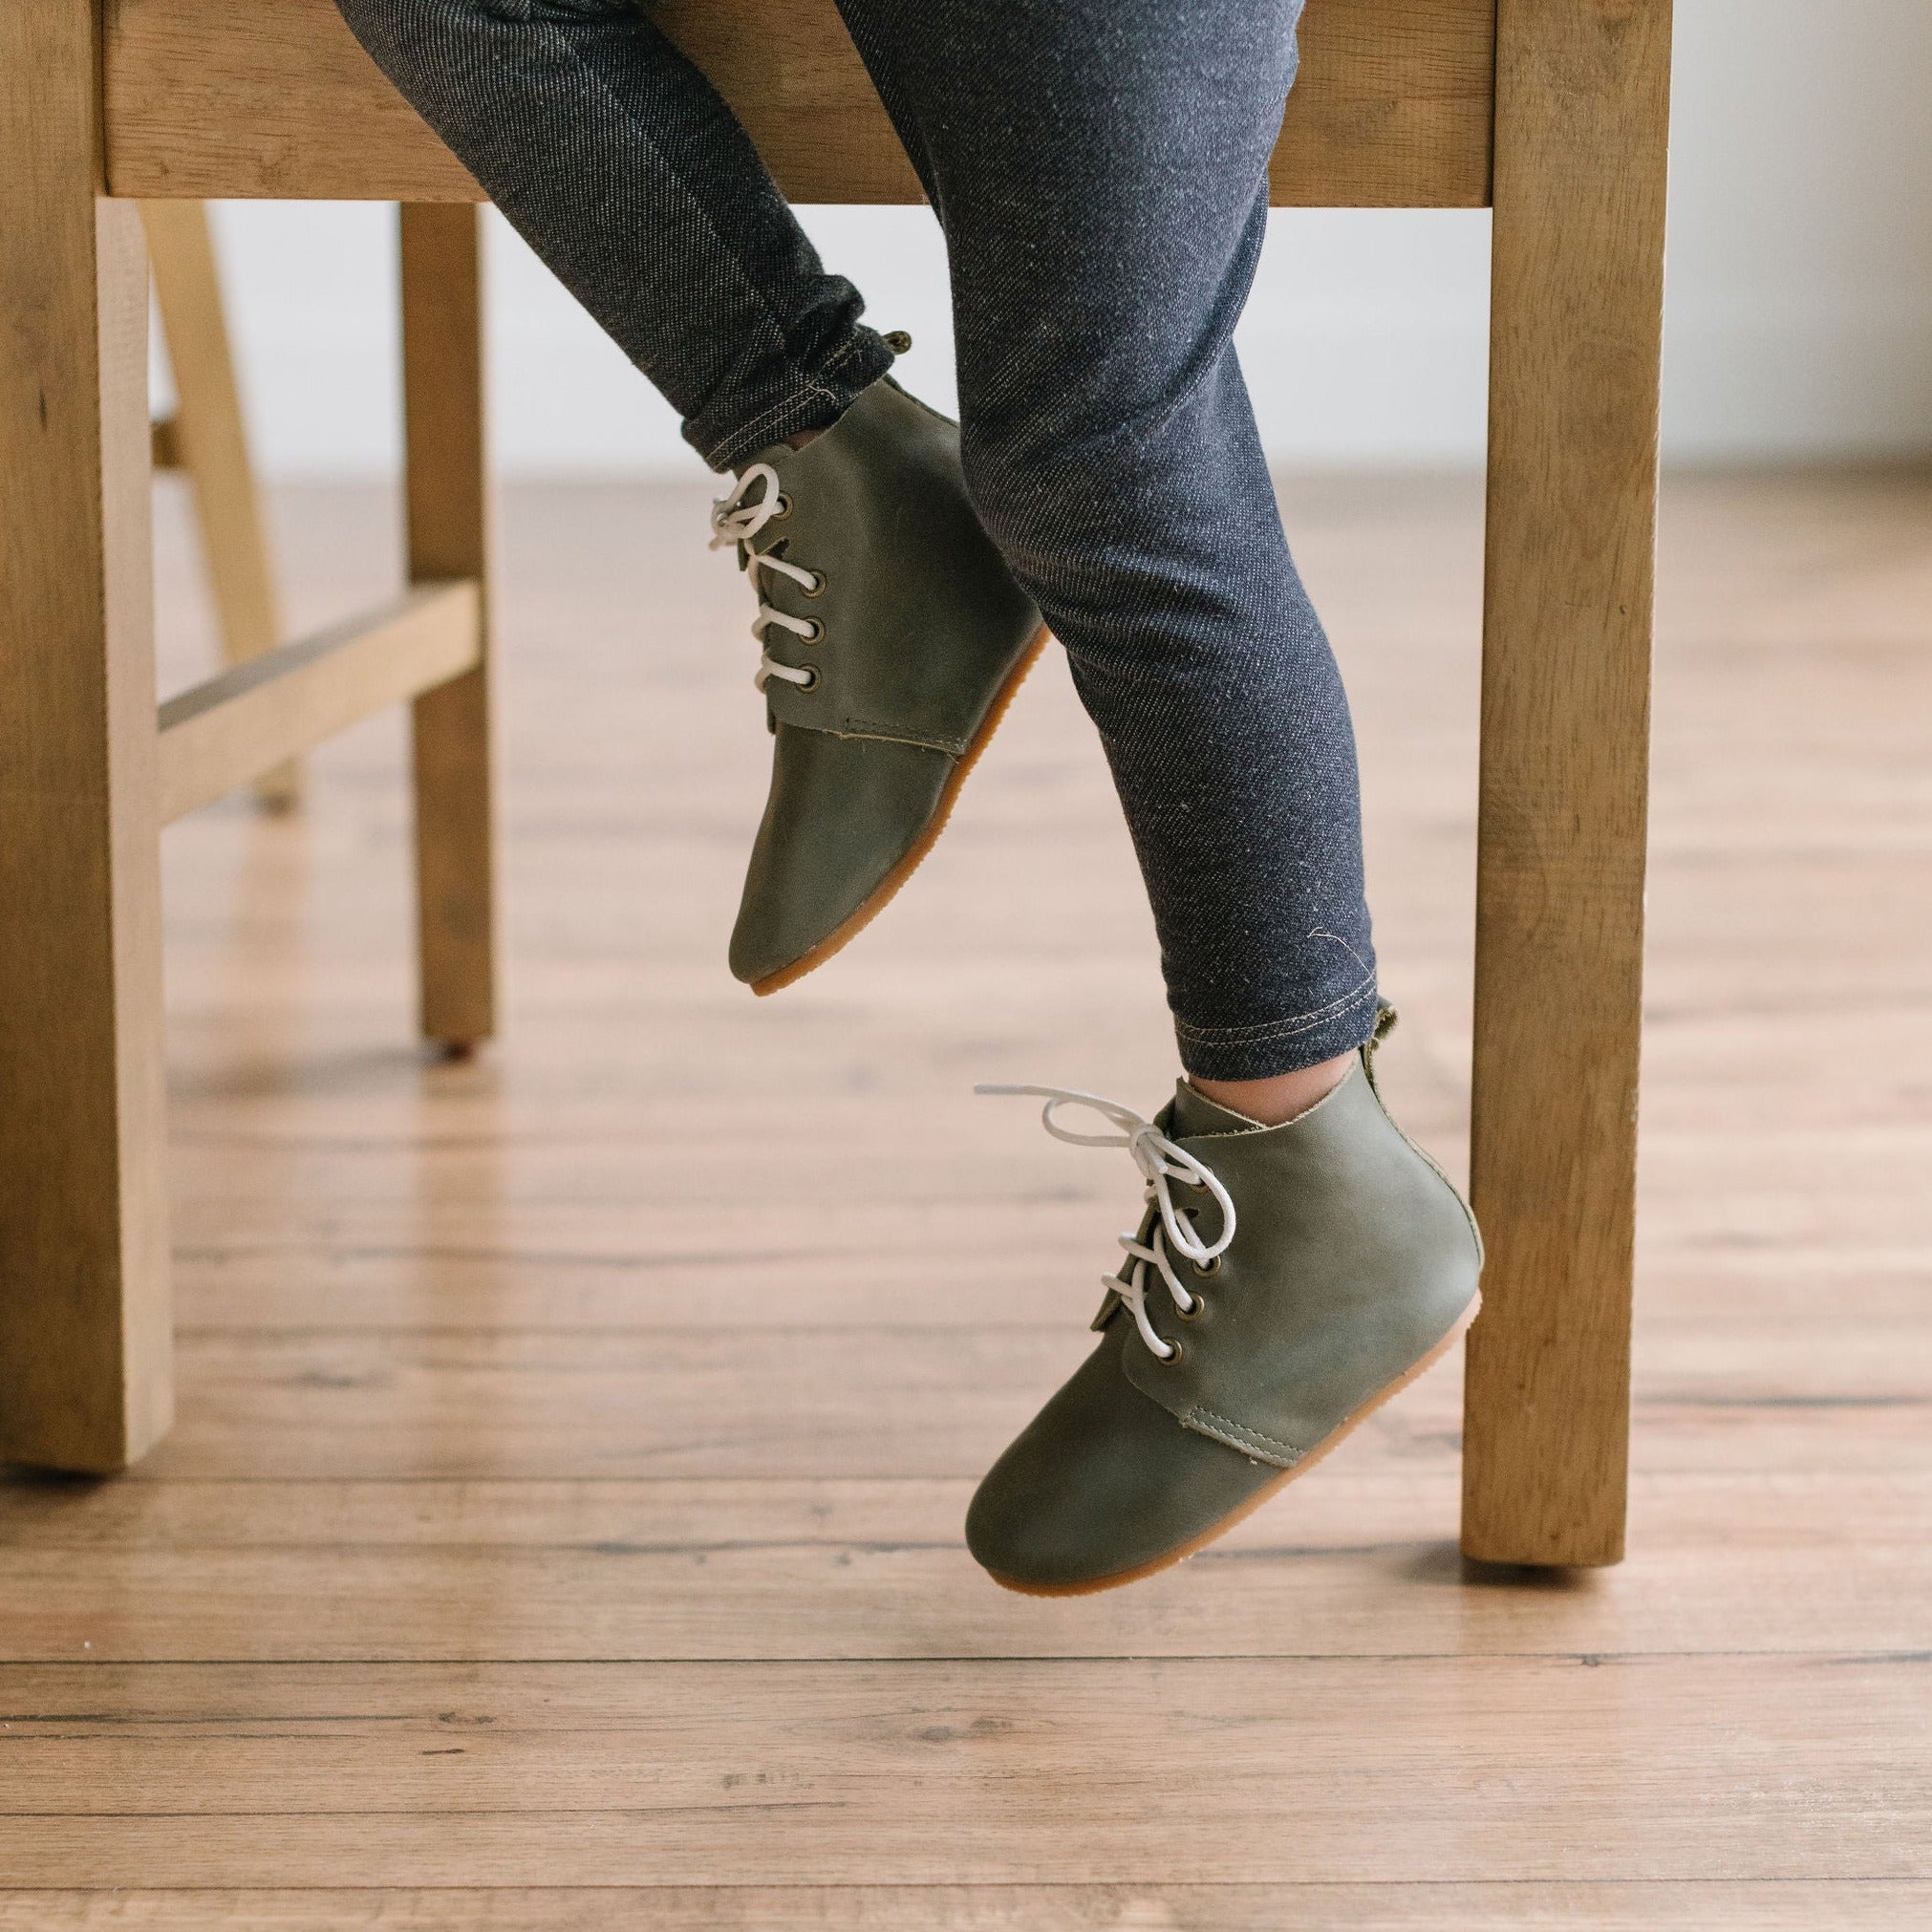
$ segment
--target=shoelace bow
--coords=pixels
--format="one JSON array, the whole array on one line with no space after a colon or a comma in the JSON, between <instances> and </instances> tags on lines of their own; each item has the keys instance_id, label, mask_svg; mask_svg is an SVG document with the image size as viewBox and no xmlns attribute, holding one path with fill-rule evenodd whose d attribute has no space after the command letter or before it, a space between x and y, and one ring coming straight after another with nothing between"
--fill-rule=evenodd
<instances>
[{"instance_id":1,"label":"shoelace bow","mask_svg":"<svg viewBox=\"0 0 1932 1932\"><path fill-rule=\"evenodd\" d=\"M772 625L788 631L808 644L820 640L824 627L818 620L797 617L768 604L758 573L771 571L796 582L809 595L817 595L825 587L824 574L755 547L752 540L767 524L788 513L790 504L781 492L777 471L766 463L749 465L727 497L715 501L710 511L711 548L740 547L745 571L761 603L750 632L763 649L754 683L761 692L773 676L809 691L819 680L816 668L789 666L773 658L765 633ZM758 482L764 484L762 496L746 502L747 493Z\"/></svg>"},{"instance_id":2,"label":"shoelace bow","mask_svg":"<svg viewBox=\"0 0 1932 1932\"><path fill-rule=\"evenodd\" d=\"M1103 1277L1103 1283L1129 1311L1145 1344L1160 1361L1171 1360L1178 1351L1153 1328L1145 1304L1150 1270L1157 1272L1181 1316L1192 1316L1200 1299L1178 1278L1169 1254L1170 1247L1196 1268L1209 1268L1233 1242L1236 1217L1233 1200L1215 1173L1146 1118L1121 1105L1083 1091L1043 1085L977 1084L976 1094L1042 1098L1041 1121L1047 1131L1062 1141L1080 1146L1126 1148L1145 1180L1145 1201L1159 1211L1147 1244L1129 1231L1117 1237L1127 1258L1117 1275ZM1222 1210L1221 1229L1213 1242L1204 1242L1187 1215L1172 1202L1171 1182L1209 1191ZM1054 1115L1068 1105L1088 1107L1122 1130L1114 1134L1086 1134L1060 1126Z\"/></svg>"}]
</instances>

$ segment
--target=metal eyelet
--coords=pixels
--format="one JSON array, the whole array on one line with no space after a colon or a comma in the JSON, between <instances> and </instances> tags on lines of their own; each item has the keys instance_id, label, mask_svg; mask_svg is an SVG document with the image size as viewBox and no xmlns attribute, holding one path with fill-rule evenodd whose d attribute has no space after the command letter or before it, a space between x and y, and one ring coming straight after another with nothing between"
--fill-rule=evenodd
<instances>
[{"instance_id":1,"label":"metal eyelet","mask_svg":"<svg viewBox=\"0 0 1932 1932\"><path fill-rule=\"evenodd\" d=\"M1185 1350L1179 1342L1169 1340L1168 1344L1170 1353L1162 1359L1165 1366L1175 1366L1185 1359Z\"/></svg>"},{"instance_id":2,"label":"metal eyelet","mask_svg":"<svg viewBox=\"0 0 1932 1932\"><path fill-rule=\"evenodd\" d=\"M1190 1305L1184 1309L1176 1306L1174 1311L1177 1319L1183 1321L1191 1322L1198 1320L1205 1309L1205 1299L1200 1294L1195 1294Z\"/></svg>"},{"instance_id":3,"label":"metal eyelet","mask_svg":"<svg viewBox=\"0 0 1932 1932\"><path fill-rule=\"evenodd\" d=\"M821 621L814 619L809 621L811 628L805 632L798 633L802 642L808 645L820 642L824 639L826 630Z\"/></svg>"},{"instance_id":4,"label":"metal eyelet","mask_svg":"<svg viewBox=\"0 0 1932 1932\"><path fill-rule=\"evenodd\" d=\"M809 584L800 586L801 594L808 598L817 598L823 594L826 587L826 577L823 571L815 571Z\"/></svg>"},{"instance_id":5,"label":"metal eyelet","mask_svg":"<svg viewBox=\"0 0 1932 1932\"><path fill-rule=\"evenodd\" d=\"M821 681L821 675L817 667L803 667L809 674L804 680L795 684L794 688L804 693L808 693L816 689Z\"/></svg>"},{"instance_id":6,"label":"metal eyelet","mask_svg":"<svg viewBox=\"0 0 1932 1932\"><path fill-rule=\"evenodd\" d=\"M1192 1263L1193 1272L1202 1277L1213 1277L1220 1272L1223 1256L1219 1255L1215 1255L1206 1260Z\"/></svg>"},{"instance_id":7,"label":"metal eyelet","mask_svg":"<svg viewBox=\"0 0 1932 1932\"><path fill-rule=\"evenodd\" d=\"M782 493L777 497L775 506L766 522L775 522L783 520L790 515L793 506L790 499Z\"/></svg>"}]
</instances>

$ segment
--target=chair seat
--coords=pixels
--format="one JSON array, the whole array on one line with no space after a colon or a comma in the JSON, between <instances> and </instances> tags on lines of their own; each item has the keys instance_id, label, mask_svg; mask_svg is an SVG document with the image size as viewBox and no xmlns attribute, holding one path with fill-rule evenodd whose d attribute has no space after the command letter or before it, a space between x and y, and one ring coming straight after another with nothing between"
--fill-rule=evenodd
<instances>
[{"instance_id":1,"label":"chair seat","mask_svg":"<svg viewBox=\"0 0 1932 1932\"><path fill-rule=\"evenodd\" d=\"M109 187L134 198L288 198L460 201L483 198L473 179L398 97L352 37L331 0L121 0L109 11L104 53ZM1482 206L1490 201L1495 0L1316 0L1302 19L1301 70L1271 174L1278 204L1343 206ZM655 16L720 88L793 202L831 204L912 203L922 199L918 182L830 0L663 0Z\"/></svg>"}]
</instances>

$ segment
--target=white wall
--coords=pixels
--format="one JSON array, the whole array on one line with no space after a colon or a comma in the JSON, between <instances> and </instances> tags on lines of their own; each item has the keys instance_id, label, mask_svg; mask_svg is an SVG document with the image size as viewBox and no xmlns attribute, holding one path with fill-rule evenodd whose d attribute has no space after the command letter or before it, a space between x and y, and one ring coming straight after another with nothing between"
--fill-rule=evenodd
<instances>
[{"instance_id":1,"label":"white wall","mask_svg":"<svg viewBox=\"0 0 1932 1932\"><path fill-rule=\"evenodd\" d=\"M1932 65L1932 4L1920 0L1679 0L1665 410L1666 455L1680 461L1883 456L1932 452L1932 118L1922 103ZM1269 445L1284 462L1327 465L1471 462L1481 452L1488 217L1479 213L1282 211L1277 214L1241 348ZM256 433L267 466L280 474L357 474L394 462L393 212L374 206L236 204L221 209L221 230ZM671 415L507 229L492 221L495 430L504 468L523 473L692 469ZM928 213L913 209L811 209L805 218L828 260L866 289L873 321L915 334L907 379L937 402L952 396L942 249Z\"/></svg>"}]
</instances>

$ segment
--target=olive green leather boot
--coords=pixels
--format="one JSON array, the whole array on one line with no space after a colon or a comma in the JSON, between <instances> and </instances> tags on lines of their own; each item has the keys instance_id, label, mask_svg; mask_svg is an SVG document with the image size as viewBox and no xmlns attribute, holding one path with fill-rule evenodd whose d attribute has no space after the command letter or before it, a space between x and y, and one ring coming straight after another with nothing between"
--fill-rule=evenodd
<instances>
[{"instance_id":1,"label":"olive green leather boot","mask_svg":"<svg viewBox=\"0 0 1932 1932\"><path fill-rule=\"evenodd\" d=\"M840 950L885 906L936 841L961 785L1047 637L1039 612L1018 586L972 510L962 476L957 427L884 377L862 393L834 425L800 450L775 445L745 462L735 489L713 508L713 547L733 544L762 603L753 629L764 649L756 682L765 697L775 745L770 795L755 842L730 952L731 971L762 996L790 983Z\"/></svg>"},{"instance_id":2,"label":"olive green leather boot","mask_svg":"<svg viewBox=\"0 0 1932 1932\"><path fill-rule=\"evenodd\" d=\"M1086 1145L1127 1146L1147 1180L1148 1210L1095 1321L1102 1342L986 1475L967 1513L968 1547L998 1583L1035 1595L1079 1594L1132 1581L1193 1554L1317 1460L1367 1415L1442 1356L1475 1315L1482 1250L1471 1215L1447 1178L1388 1117L1374 1084L1372 1041L1341 1084L1316 1106L1285 1125L1265 1129L1217 1106L1185 1084L1153 1123L1106 1102L1051 1088L984 1088L1043 1095L1048 1130ZM1056 1123L1055 1109L1070 1103L1095 1107L1123 1130L1116 1136L1075 1135ZM1395 1019L1385 1007L1377 1041Z\"/></svg>"}]
</instances>

